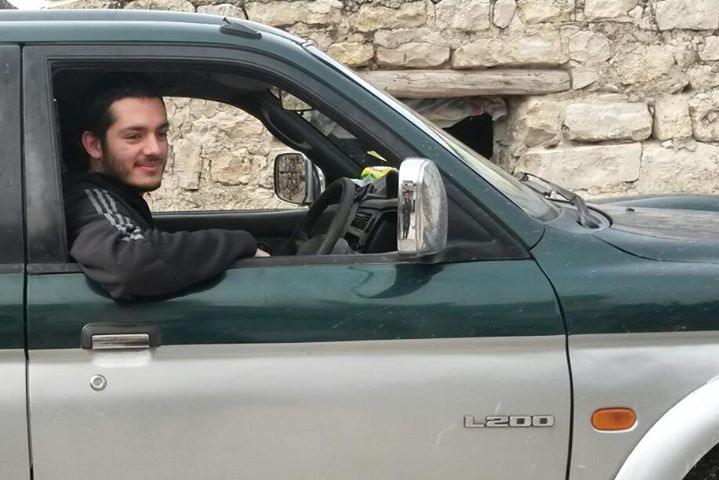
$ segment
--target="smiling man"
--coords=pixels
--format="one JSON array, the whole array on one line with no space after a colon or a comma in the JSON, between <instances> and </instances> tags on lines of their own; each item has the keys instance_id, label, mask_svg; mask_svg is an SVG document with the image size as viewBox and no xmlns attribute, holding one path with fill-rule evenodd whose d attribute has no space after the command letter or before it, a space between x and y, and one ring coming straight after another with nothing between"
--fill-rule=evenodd
<instances>
[{"instance_id":1,"label":"smiling man","mask_svg":"<svg viewBox=\"0 0 719 480\"><path fill-rule=\"evenodd\" d=\"M169 126L163 101L158 97L128 97L115 100L106 108L107 101L93 107L103 109L97 129L83 131L81 142L90 157L90 171L110 176L135 189L139 192L151 191L160 187L168 152L167 131Z\"/></svg>"},{"instance_id":2,"label":"smiling man","mask_svg":"<svg viewBox=\"0 0 719 480\"><path fill-rule=\"evenodd\" d=\"M86 104L83 120L82 145L89 159L87 173L74 175L65 187L65 208L71 256L81 267L87 276L100 284L112 297L125 299L170 294L221 273L238 259L252 255L265 256L249 232L217 229L190 232L164 232L155 227L151 213L142 195L160 187L168 153L167 129L168 123L164 102L151 83L142 78L122 74L102 83L104 87Z\"/></svg>"}]
</instances>

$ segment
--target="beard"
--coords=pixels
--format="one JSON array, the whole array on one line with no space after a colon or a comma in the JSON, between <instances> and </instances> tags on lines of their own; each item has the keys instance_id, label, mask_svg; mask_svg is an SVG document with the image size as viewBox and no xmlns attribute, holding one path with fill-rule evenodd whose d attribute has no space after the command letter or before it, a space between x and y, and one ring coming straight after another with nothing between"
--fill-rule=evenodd
<instances>
[{"instance_id":1,"label":"beard","mask_svg":"<svg viewBox=\"0 0 719 480\"><path fill-rule=\"evenodd\" d=\"M105 148L104 153L99 165L99 172L111 177L141 193L146 193L158 189L161 185L162 176L165 166L165 159L156 156L146 158L146 162L158 165L159 170L159 174L156 178L150 177L143 178L136 170L134 161L124 161L114 153L111 149Z\"/></svg>"}]
</instances>

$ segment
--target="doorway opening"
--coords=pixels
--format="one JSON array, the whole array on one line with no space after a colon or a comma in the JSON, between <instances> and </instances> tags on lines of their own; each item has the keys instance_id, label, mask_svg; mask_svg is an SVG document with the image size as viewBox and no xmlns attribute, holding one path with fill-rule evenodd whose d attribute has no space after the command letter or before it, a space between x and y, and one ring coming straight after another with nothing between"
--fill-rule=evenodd
<instances>
[{"instance_id":1,"label":"doorway opening","mask_svg":"<svg viewBox=\"0 0 719 480\"><path fill-rule=\"evenodd\" d=\"M493 121L490 114L485 113L467 117L452 126L444 129L450 134L486 158L491 160L493 153Z\"/></svg>"},{"instance_id":2,"label":"doorway opening","mask_svg":"<svg viewBox=\"0 0 719 480\"><path fill-rule=\"evenodd\" d=\"M403 99L402 101L423 116L441 128L484 157L491 160L494 153L494 123L507 115L507 106L505 100L500 97L455 97L451 98L429 98Z\"/></svg>"}]
</instances>

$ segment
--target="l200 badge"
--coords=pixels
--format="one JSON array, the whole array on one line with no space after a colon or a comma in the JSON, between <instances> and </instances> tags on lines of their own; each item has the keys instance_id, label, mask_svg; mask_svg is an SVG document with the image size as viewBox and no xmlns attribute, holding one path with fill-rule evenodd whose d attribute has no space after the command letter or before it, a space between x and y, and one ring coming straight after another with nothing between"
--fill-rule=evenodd
<instances>
[{"instance_id":1,"label":"l200 badge","mask_svg":"<svg viewBox=\"0 0 719 480\"><path fill-rule=\"evenodd\" d=\"M522 415L514 415L506 416L502 415L496 416L488 416L483 419L476 419L474 416L464 415L464 428L542 428L553 427L555 423L555 416L547 415L536 415L532 416Z\"/></svg>"}]
</instances>

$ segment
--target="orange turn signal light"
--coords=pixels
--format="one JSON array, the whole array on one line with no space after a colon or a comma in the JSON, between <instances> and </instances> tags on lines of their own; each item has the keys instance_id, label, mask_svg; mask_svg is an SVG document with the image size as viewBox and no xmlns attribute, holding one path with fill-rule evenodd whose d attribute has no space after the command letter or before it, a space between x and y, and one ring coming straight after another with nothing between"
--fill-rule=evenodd
<instances>
[{"instance_id":1,"label":"orange turn signal light","mask_svg":"<svg viewBox=\"0 0 719 480\"><path fill-rule=\"evenodd\" d=\"M635 425L637 420L636 414L631 408L605 408L595 411L592 415L591 421L594 428L601 431L614 431L627 430L631 428Z\"/></svg>"}]
</instances>

